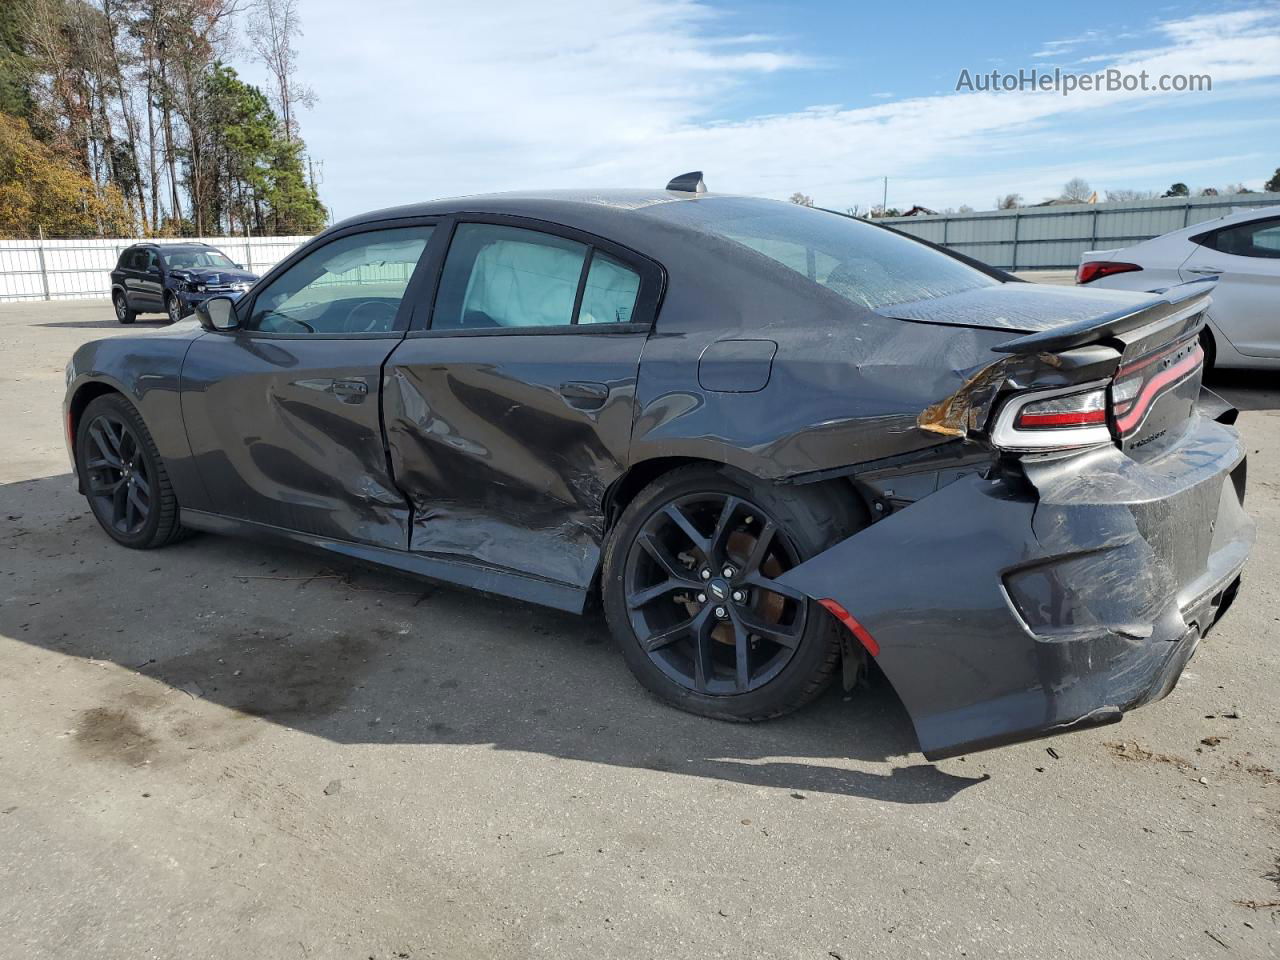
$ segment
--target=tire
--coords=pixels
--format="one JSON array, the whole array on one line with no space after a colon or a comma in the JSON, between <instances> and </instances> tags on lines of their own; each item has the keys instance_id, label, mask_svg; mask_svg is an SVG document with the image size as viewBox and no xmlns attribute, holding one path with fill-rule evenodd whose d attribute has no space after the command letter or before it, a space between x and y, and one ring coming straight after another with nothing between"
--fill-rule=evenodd
<instances>
[{"instance_id":1,"label":"tire","mask_svg":"<svg viewBox=\"0 0 1280 960\"><path fill-rule=\"evenodd\" d=\"M122 324L131 324L136 320L137 312L129 307L126 296L123 291L117 290L112 294L113 305L117 321Z\"/></svg>"},{"instance_id":2,"label":"tire","mask_svg":"<svg viewBox=\"0 0 1280 960\"><path fill-rule=\"evenodd\" d=\"M797 593L784 596L767 588L784 570L818 554L867 522L851 491L820 485L781 488L726 467L707 466L681 467L653 481L625 508L607 543L602 570L602 598L606 619L630 669L642 685L667 704L702 716L731 721L758 721L789 713L819 696L839 668L841 647L836 623L819 605ZM674 507L711 548L701 549L669 510ZM762 540L764 560L753 559ZM668 594L670 583L685 585ZM728 590L729 596L718 602L715 596ZM708 579L705 568L719 566Z\"/></svg>"},{"instance_id":3,"label":"tire","mask_svg":"<svg viewBox=\"0 0 1280 960\"><path fill-rule=\"evenodd\" d=\"M180 300L172 294L167 294L165 300L166 311L168 318L168 323L173 324L179 322L184 316Z\"/></svg>"},{"instance_id":4,"label":"tire","mask_svg":"<svg viewBox=\"0 0 1280 960\"><path fill-rule=\"evenodd\" d=\"M94 398L81 415L76 434L76 468L91 509L101 526L117 542L132 549L150 549L166 545L184 536L185 532L179 522L179 507L161 457L145 424L133 405L121 395L113 393Z\"/></svg>"}]
</instances>

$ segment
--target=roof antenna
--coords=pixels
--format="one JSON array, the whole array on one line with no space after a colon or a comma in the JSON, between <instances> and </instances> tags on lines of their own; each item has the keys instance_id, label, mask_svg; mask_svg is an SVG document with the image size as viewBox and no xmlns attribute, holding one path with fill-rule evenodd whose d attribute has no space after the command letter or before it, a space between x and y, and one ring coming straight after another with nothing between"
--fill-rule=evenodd
<instances>
[{"instance_id":1,"label":"roof antenna","mask_svg":"<svg viewBox=\"0 0 1280 960\"><path fill-rule=\"evenodd\" d=\"M706 193L707 189L702 171L692 171L673 178L666 186L666 190L671 191L688 192L697 194Z\"/></svg>"}]
</instances>

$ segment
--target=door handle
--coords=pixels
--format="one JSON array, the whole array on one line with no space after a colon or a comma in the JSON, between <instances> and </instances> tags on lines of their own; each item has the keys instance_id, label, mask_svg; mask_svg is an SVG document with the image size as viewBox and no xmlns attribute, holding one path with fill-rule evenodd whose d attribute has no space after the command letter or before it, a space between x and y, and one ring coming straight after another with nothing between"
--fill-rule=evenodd
<instances>
[{"instance_id":1,"label":"door handle","mask_svg":"<svg viewBox=\"0 0 1280 960\"><path fill-rule=\"evenodd\" d=\"M362 379L339 379L334 380L330 389L333 394L349 402L357 402L365 397L368 392L368 384Z\"/></svg>"},{"instance_id":2,"label":"door handle","mask_svg":"<svg viewBox=\"0 0 1280 960\"><path fill-rule=\"evenodd\" d=\"M1225 272L1223 269L1216 267L1203 267L1201 268L1188 268L1188 273L1203 275L1214 275L1221 274Z\"/></svg>"},{"instance_id":3,"label":"door handle","mask_svg":"<svg viewBox=\"0 0 1280 960\"><path fill-rule=\"evenodd\" d=\"M586 381L570 381L561 384L559 390L562 397L569 401L571 405L583 409L596 409L603 406L609 396L610 388L605 383Z\"/></svg>"}]
</instances>

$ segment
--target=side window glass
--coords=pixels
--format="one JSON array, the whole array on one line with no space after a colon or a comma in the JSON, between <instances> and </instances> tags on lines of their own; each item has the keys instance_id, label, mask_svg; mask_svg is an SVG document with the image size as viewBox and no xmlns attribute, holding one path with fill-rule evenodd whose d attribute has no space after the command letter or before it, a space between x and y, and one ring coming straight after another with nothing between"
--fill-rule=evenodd
<instances>
[{"instance_id":1,"label":"side window glass","mask_svg":"<svg viewBox=\"0 0 1280 960\"><path fill-rule=\"evenodd\" d=\"M1280 220L1270 219L1243 224L1219 231L1214 237L1211 245L1218 251L1237 256L1260 258L1280 258Z\"/></svg>"},{"instance_id":2,"label":"side window glass","mask_svg":"<svg viewBox=\"0 0 1280 960\"><path fill-rule=\"evenodd\" d=\"M593 254L586 280L577 322L581 324L620 323L631 323L640 283L640 277L635 271L608 255L596 250Z\"/></svg>"},{"instance_id":3,"label":"side window glass","mask_svg":"<svg viewBox=\"0 0 1280 960\"><path fill-rule=\"evenodd\" d=\"M246 325L249 330L298 334L321 333L367 333L392 331L404 293L434 229L431 225L378 230L346 236L320 246L276 278L255 298L252 315Z\"/></svg>"},{"instance_id":4,"label":"side window glass","mask_svg":"<svg viewBox=\"0 0 1280 960\"><path fill-rule=\"evenodd\" d=\"M456 228L444 268L432 321L432 329L461 329L566 326L573 322L575 299L588 249L586 245L541 232L495 224L461 224Z\"/></svg>"}]
</instances>

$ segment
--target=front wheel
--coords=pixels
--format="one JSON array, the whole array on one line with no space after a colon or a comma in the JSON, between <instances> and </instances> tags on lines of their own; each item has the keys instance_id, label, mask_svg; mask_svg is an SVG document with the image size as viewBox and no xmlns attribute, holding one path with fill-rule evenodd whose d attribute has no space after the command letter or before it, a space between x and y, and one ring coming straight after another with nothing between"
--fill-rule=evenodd
<instances>
[{"instance_id":1,"label":"front wheel","mask_svg":"<svg viewBox=\"0 0 1280 960\"><path fill-rule=\"evenodd\" d=\"M671 472L650 485L623 511L605 553L602 587L605 614L630 668L644 686L668 703L696 714L727 720L754 721L785 714L812 700L824 689L839 665L840 649L833 621L809 597L777 581L785 572L853 532L859 524L851 490L842 498L830 489L778 486L746 477L727 468L687 467Z\"/></svg>"},{"instance_id":2,"label":"front wheel","mask_svg":"<svg viewBox=\"0 0 1280 960\"><path fill-rule=\"evenodd\" d=\"M178 504L154 441L137 411L125 398L117 394L107 394L94 399L82 413L76 433L76 462L82 486L95 517L106 532L120 544L137 550L162 546L180 537L183 532L178 522Z\"/></svg>"}]
</instances>

